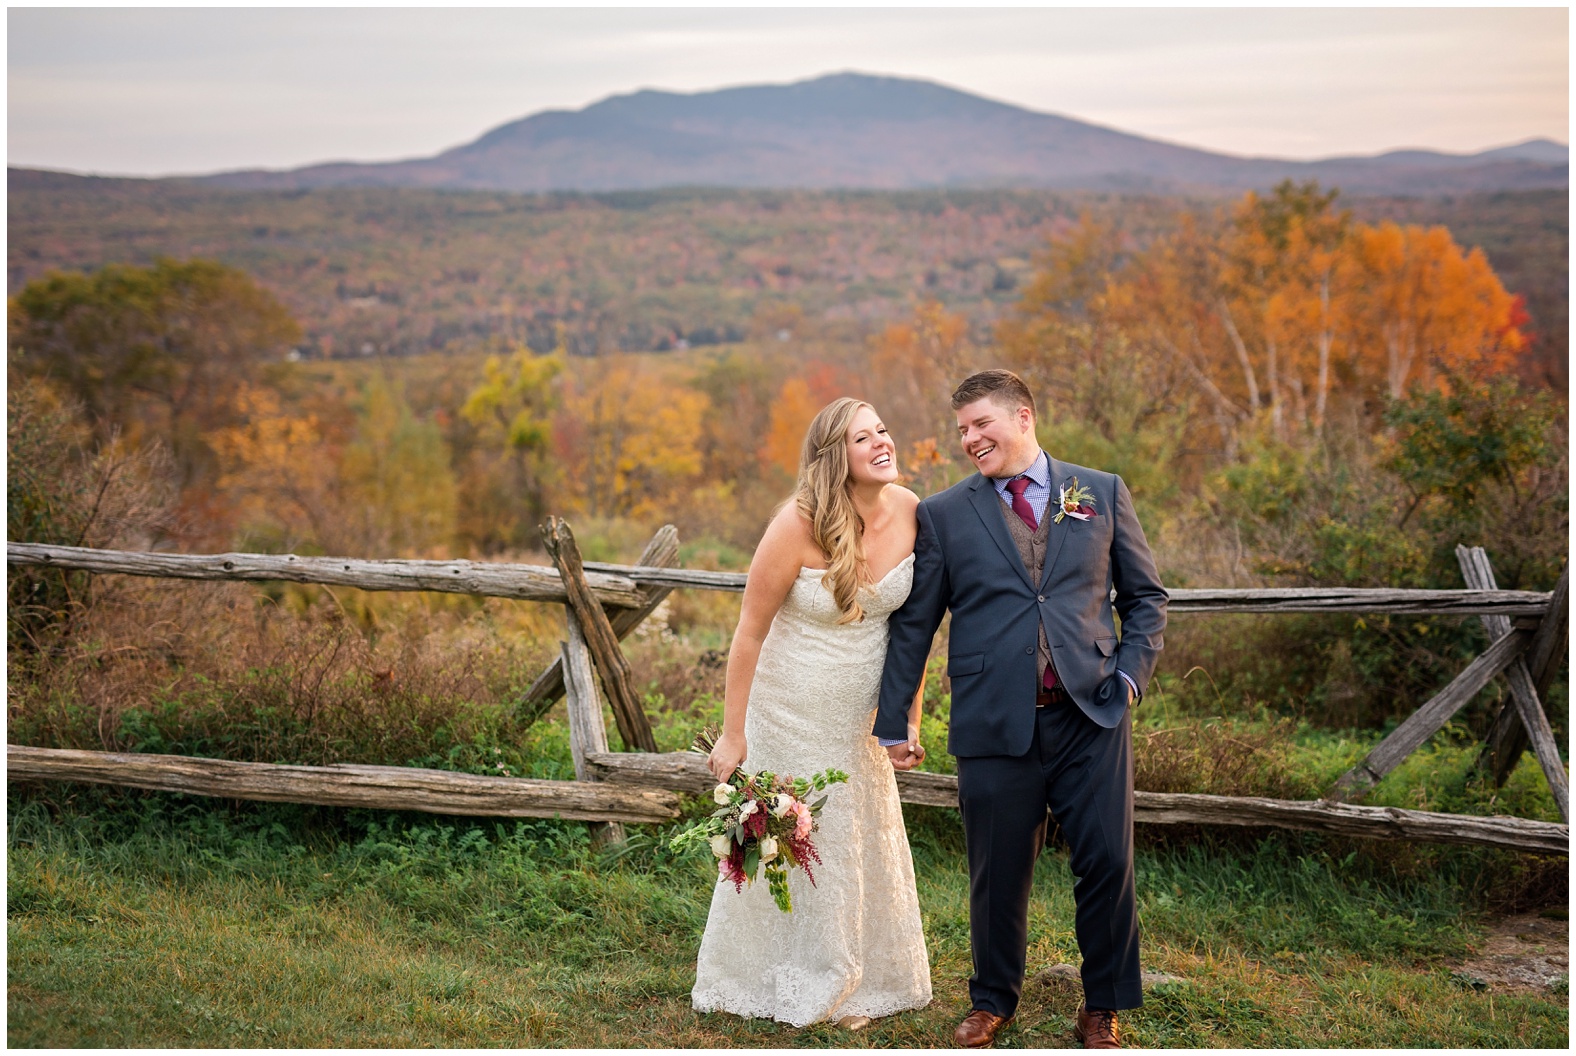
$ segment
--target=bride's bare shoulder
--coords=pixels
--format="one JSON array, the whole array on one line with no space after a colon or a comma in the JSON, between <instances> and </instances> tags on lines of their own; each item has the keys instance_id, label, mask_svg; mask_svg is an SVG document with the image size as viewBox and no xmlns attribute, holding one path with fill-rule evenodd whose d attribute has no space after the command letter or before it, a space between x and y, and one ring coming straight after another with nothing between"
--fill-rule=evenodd
<instances>
[{"instance_id":1,"label":"bride's bare shoulder","mask_svg":"<svg viewBox=\"0 0 1576 1056\"><path fill-rule=\"evenodd\" d=\"M918 506L921 500L917 494L907 487L900 484L890 484L887 488L887 493L889 500L896 504L897 508L910 512Z\"/></svg>"},{"instance_id":2,"label":"bride's bare shoulder","mask_svg":"<svg viewBox=\"0 0 1576 1056\"><path fill-rule=\"evenodd\" d=\"M818 567L824 564L824 559L813 541L811 524L795 502L791 500L783 505L772 518L761 541L761 548L768 550L775 559L793 563L793 567Z\"/></svg>"},{"instance_id":3,"label":"bride's bare shoulder","mask_svg":"<svg viewBox=\"0 0 1576 1056\"><path fill-rule=\"evenodd\" d=\"M775 512L766 532L784 539L795 539L807 542L811 539L811 523L795 501L789 499Z\"/></svg>"}]
</instances>

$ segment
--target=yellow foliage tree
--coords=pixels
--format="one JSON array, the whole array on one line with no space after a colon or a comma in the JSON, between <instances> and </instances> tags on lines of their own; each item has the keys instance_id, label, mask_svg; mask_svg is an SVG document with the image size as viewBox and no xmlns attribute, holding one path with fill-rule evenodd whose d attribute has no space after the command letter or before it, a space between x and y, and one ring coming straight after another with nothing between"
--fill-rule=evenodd
<instances>
[{"instance_id":1,"label":"yellow foliage tree","mask_svg":"<svg viewBox=\"0 0 1576 1056\"><path fill-rule=\"evenodd\" d=\"M535 527L545 514L552 443L552 413L558 397L553 383L564 368L564 354L536 355L528 348L518 345L506 355L491 355L484 362L482 380L470 391L460 415L477 429L476 442L469 454L461 483L462 535L471 543L489 551L534 542Z\"/></svg>"},{"instance_id":2,"label":"yellow foliage tree","mask_svg":"<svg viewBox=\"0 0 1576 1056\"><path fill-rule=\"evenodd\" d=\"M621 356L581 360L566 373L553 433L560 464L562 495L579 510L594 516L639 518L667 514L682 502L686 490L697 482L702 470L701 440L710 402L704 394L682 383L648 357Z\"/></svg>"},{"instance_id":3,"label":"yellow foliage tree","mask_svg":"<svg viewBox=\"0 0 1576 1056\"><path fill-rule=\"evenodd\" d=\"M417 419L399 387L375 373L363 391L355 436L344 452L341 474L352 515L351 522L359 527L359 548L372 556L439 553L452 546L456 517L456 489L447 445L437 425Z\"/></svg>"},{"instance_id":4,"label":"yellow foliage tree","mask_svg":"<svg viewBox=\"0 0 1576 1056\"><path fill-rule=\"evenodd\" d=\"M316 547L335 549L343 543L337 445L332 444L321 421L313 414L298 415L286 412L275 389L247 385L236 395L236 408L242 421L211 433L208 439L218 458L220 470L215 488L227 501L245 535L244 546L293 551Z\"/></svg>"}]
</instances>

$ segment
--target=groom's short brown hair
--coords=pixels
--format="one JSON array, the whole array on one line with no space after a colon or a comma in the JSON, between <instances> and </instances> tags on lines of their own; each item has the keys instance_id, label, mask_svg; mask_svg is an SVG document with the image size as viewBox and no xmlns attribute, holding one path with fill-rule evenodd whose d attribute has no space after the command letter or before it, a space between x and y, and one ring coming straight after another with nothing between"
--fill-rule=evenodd
<instances>
[{"instance_id":1,"label":"groom's short brown hair","mask_svg":"<svg viewBox=\"0 0 1576 1056\"><path fill-rule=\"evenodd\" d=\"M978 372L968 377L956 388L951 397L951 406L955 411L984 397L989 397L1005 409L1015 411L1019 407L1027 407L1033 414L1037 414L1033 395L1019 376L1005 369L991 369Z\"/></svg>"}]
</instances>

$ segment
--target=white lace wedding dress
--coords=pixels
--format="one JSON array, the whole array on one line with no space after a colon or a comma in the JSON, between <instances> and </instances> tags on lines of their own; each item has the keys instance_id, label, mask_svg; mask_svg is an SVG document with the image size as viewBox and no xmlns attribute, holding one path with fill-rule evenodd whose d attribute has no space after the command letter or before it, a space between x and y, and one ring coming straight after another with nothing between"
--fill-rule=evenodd
<instances>
[{"instance_id":1,"label":"white lace wedding dress","mask_svg":"<svg viewBox=\"0 0 1576 1056\"><path fill-rule=\"evenodd\" d=\"M762 646L746 712L747 768L803 777L831 767L849 773L849 783L832 786L813 839L822 861L813 887L800 869L789 870L793 913L779 912L763 878L738 893L731 882L717 883L699 953L693 1003L695 1009L774 1019L796 1026L851 1016L876 1017L926 1005L931 999L930 975L910 853L890 761L870 732L888 639L887 618L906 598L912 585L912 555L878 583L862 590L863 622L839 625L836 604L822 582L824 570L802 569Z\"/></svg>"}]
</instances>

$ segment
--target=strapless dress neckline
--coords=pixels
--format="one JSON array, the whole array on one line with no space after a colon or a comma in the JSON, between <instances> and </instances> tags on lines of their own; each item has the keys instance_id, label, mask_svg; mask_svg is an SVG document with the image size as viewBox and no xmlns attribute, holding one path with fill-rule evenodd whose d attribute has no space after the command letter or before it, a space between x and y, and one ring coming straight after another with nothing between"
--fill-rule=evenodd
<instances>
[{"instance_id":1,"label":"strapless dress neckline","mask_svg":"<svg viewBox=\"0 0 1576 1056\"><path fill-rule=\"evenodd\" d=\"M894 574L914 561L914 554L910 553L901 560L880 579L867 584L861 584L861 590L877 590ZM823 576L829 569L801 566L800 574L810 573Z\"/></svg>"}]
</instances>

